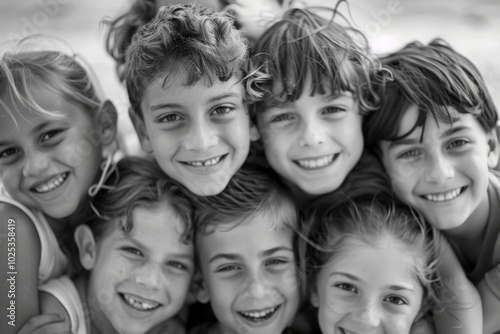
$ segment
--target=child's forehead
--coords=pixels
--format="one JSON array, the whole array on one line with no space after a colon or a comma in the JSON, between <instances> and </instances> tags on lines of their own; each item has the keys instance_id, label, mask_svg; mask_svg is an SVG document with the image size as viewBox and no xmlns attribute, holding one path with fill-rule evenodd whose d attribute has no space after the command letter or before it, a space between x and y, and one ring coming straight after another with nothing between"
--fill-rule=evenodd
<instances>
[{"instance_id":1,"label":"child's forehead","mask_svg":"<svg viewBox=\"0 0 500 334\"><path fill-rule=\"evenodd\" d=\"M244 86L240 79L237 75L233 75L228 81L222 81L218 78L212 81L206 76L201 77L198 81L190 84L188 81L188 74L182 71L176 71L174 72L166 72L154 78L145 90L145 97L149 100L182 100L187 94L195 94L198 100L211 99L215 96L226 95L223 93L230 93L235 95L239 98L243 99L245 95Z\"/></svg>"},{"instance_id":2,"label":"child's forehead","mask_svg":"<svg viewBox=\"0 0 500 334\"><path fill-rule=\"evenodd\" d=\"M471 129L475 131L480 130L482 131L482 127L476 117L472 114L461 113L452 107L443 107L443 111L437 113L423 112L415 105L411 105L403 114L399 123L397 137L402 138L418 136L421 138L431 136L436 136L441 137L451 133L459 129L466 128Z\"/></svg>"},{"instance_id":3,"label":"child's forehead","mask_svg":"<svg viewBox=\"0 0 500 334\"><path fill-rule=\"evenodd\" d=\"M290 240L293 240L294 231L284 223L273 222L266 219L260 219L264 217L253 216L244 218L228 220L228 221L209 224L197 235L201 238L205 237L228 238L227 244L233 243L237 244L242 240L254 238L264 233L273 236L278 240L284 237L286 238L290 236Z\"/></svg>"}]
</instances>

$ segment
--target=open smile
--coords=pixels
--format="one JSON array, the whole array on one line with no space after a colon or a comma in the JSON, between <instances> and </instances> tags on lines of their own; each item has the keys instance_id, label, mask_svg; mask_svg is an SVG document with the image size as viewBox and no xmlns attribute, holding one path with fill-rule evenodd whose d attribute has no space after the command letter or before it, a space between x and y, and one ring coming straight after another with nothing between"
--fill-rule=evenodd
<instances>
[{"instance_id":1,"label":"open smile","mask_svg":"<svg viewBox=\"0 0 500 334\"><path fill-rule=\"evenodd\" d=\"M265 309L252 311L238 311L237 313L246 319L251 321L254 322L258 322L265 321L271 318L276 312L280 307L282 305L277 305L279 306L270 307Z\"/></svg>"},{"instance_id":2,"label":"open smile","mask_svg":"<svg viewBox=\"0 0 500 334\"><path fill-rule=\"evenodd\" d=\"M318 158L310 159L301 159L293 160L293 162L303 169L311 170L325 168L333 164L333 163L339 155L339 153L335 154L332 154L323 156Z\"/></svg>"},{"instance_id":3,"label":"open smile","mask_svg":"<svg viewBox=\"0 0 500 334\"><path fill-rule=\"evenodd\" d=\"M343 328L339 328L340 333L343 334L357 334L357 333L347 330Z\"/></svg>"},{"instance_id":4,"label":"open smile","mask_svg":"<svg viewBox=\"0 0 500 334\"><path fill-rule=\"evenodd\" d=\"M48 193L57 189L65 182L69 174L67 171L66 173L62 173L57 175L42 183L39 183L31 187L30 190L36 193L43 194Z\"/></svg>"},{"instance_id":5,"label":"open smile","mask_svg":"<svg viewBox=\"0 0 500 334\"><path fill-rule=\"evenodd\" d=\"M124 293L119 293L120 296L125 303L136 310L143 312L147 312L152 311L160 307L162 305L161 304L153 301L142 298L137 296Z\"/></svg>"},{"instance_id":6,"label":"open smile","mask_svg":"<svg viewBox=\"0 0 500 334\"><path fill-rule=\"evenodd\" d=\"M179 161L182 163L192 167L208 167L216 165L226 158L225 157L229 154L226 154L222 155L205 160L195 161Z\"/></svg>"},{"instance_id":7,"label":"open smile","mask_svg":"<svg viewBox=\"0 0 500 334\"><path fill-rule=\"evenodd\" d=\"M441 202L450 201L456 198L463 193L467 186L463 187L462 187L451 190L446 192L421 195L420 197L426 200L434 202Z\"/></svg>"}]
</instances>

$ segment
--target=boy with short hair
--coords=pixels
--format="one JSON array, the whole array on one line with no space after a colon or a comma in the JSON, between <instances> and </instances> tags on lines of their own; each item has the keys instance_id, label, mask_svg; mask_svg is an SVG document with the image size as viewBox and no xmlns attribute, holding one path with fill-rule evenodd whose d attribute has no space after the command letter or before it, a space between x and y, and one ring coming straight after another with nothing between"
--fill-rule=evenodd
<instances>
[{"instance_id":1,"label":"boy with short hair","mask_svg":"<svg viewBox=\"0 0 500 334\"><path fill-rule=\"evenodd\" d=\"M498 177L490 171L498 163L499 155L498 137L495 129L498 115L485 83L475 66L467 59L440 40L436 40L427 45L416 42L409 44L401 50L381 59L384 68L391 74L391 78L379 86L382 99L381 108L369 116L365 125L365 140L379 155L392 182L393 189L399 199L421 212L429 222L448 238L469 278L478 289L482 302L485 334L500 330L500 320L497 315L500 307L500 183Z\"/></svg>"},{"instance_id":2,"label":"boy with short hair","mask_svg":"<svg viewBox=\"0 0 500 334\"><path fill-rule=\"evenodd\" d=\"M214 324L205 324L197 327L190 333L282 333L293 323L299 304L301 287L298 276L298 258L296 246L296 232L299 223L298 213L291 199L284 188L267 172L257 167L244 166L235 175L223 192L218 195L195 199L196 205L194 220L196 230L195 243L200 278L197 283L196 296L201 303L210 302L218 322Z\"/></svg>"},{"instance_id":3,"label":"boy with short hair","mask_svg":"<svg viewBox=\"0 0 500 334\"><path fill-rule=\"evenodd\" d=\"M323 12L328 18L321 16L321 12L308 8L287 10L282 18L271 26L257 43L253 65L256 69L246 85L256 98L250 108L262 138L260 147L268 162L290 189L302 209L307 210L316 205L319 197L335 192L340 196L352 186L359 182L366 186L377 187L377 159L365 153L362 129L363 118L375 107L377 98L371 88L370 76L377 64L362 33L337 22L340 14L334 9L323 8ZM379 171L382 176L384 171L380 165Z\"/></svg>"},{"instance_id":4,"label":"boy with short hair","mask_svg":"<svg viewBox=\"0 0 500 334\"><path fill-rule=\"evenodd\" d=\"M255 139L259 136L256 130L252 131L246 103L246 94L242 80L246 75L248 60L247 41L234 26L233 19L226 13L221 13L196 5L172 5L161 7L155 19L141 27L135 35L126 53L125 78L131 104L130 115L144 150L153 154L164 172L198 195L205 196L219 194L247 158L252 135Z\"/></svg>"}]
</instances>

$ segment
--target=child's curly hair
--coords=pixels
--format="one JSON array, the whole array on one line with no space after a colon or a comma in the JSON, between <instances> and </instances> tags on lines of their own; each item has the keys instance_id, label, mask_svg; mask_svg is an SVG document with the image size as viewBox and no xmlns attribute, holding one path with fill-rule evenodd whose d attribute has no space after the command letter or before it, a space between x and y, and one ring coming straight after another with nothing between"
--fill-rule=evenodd
<instances>
[{"instance_id":1,"label":"child's curly hair","mask_svg":"<svg viewBox=\"0 0 500 334\"><path fill-rule=\"evenodd\" d=\"M111 57L115 60L116 69L118 76L121 81L125 80L124 75L125 57L126 51L131 42L133 36L139 28L150 21L155 17L160 6L160 1L156 0L135 0L132 4L128 11L120 15L113 19L105 18L102 22L108 26L105 44L106 50ZM220 7L218 0L206 0L201 2L207 7L211 5L215 8ZM190 0L173 0L167 2L174 3L188 3Z\"/></svg>"},{"instance_id":2,"label":"child's curly hair","mask_svg":"<svg viewBox=\"0 0 500 334\"><path fill-rule=\"evenodd\" d=\"M205 79L207 84L211 86L216 80L226 81L235 76L243 77L247 74L248 58L248 51L247 40L235 27L232 17L228 13L214 11L197 5L173 5L161 7L156 17L150 22L141 27L134 36L126 55L125 77L128 93L133 111L142 117L140 105L143 98L144 91L153 80L161 76L165 85L169 85L169 79L176 74L183 73L188 77L185 85L189 86L195 84L201 79Z\"/></svg>"}]
</instances>

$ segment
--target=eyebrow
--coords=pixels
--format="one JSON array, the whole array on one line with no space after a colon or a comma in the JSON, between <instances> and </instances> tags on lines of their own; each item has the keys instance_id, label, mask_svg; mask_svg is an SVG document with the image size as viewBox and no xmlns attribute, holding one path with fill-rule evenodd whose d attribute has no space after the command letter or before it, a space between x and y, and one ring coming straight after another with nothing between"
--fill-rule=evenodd
<instances>
[{"instance_id":1,"label":"eyebrow","mask_svg":"<svg viewBox=\"0 0 500 334\"><path fill-rule=\"evenodd\" d=\"M335 100L344 97L352 98L352 95L346 93L346 92L343 92L339 93L335 93L323 96L323 100L326 102L333 100Z\"/></svg>"},{"instance_id":2,"label":"eyebrow","mask_svg":"<svg viewBox=\"0 0 500 334\"><path fill-rule=\"evenodd\" d=\"M260 252L259 255L261 257L265 257L270 256L275 253L281 251L285 251L292 252L293 254L293 249L289 247L283 246L279 246L274 248Z\"/></svg>"},{"instance_id":3,"label":"eyebrow","mask_svg":"<svg viewBox=\"0 0 500 334\"><path fill-rule=\"evenodd\" d=\"M343 276L349 278L351 280L358 282L364 282L363 280L358 277L348 273L342 272L333 272L328 276L330 277L338 275L339 276Z\"/></svg>"},{"instance_id":4,"label":"eyebrow","mask_svg":"<svg viewBox=\"0 0 500 334\"><path fill-rule=\"evenodd\" d=\"M147 247L142 243L129 235L130 234L125 233L124 235L124 239L129 241L133 243L140 248L143 249L149 250L149 248Z\"/></svg>"},{"instance_id":5,"label":"eyebrow","mask_svg":"<svg viewBox=\"0 0 500 334\"><path fill-rule=\"evenodd\" d=\"M414 289L400 285L391 285L384 288L396 291L408 291L414 293Z\"/></svg>"},{"instance_id":6,"label":"eyebrow","mask_svg":"<svg viewBox=\"0 0 500 334\"><path fill-rule=\"evenodd\" d=\"M209 103L213 103L218 102L225 99L230 98L240 98L242 97L241 93L231 92L233 93L227 93L212 97L207 101Z\"/></svg>"},{"instance_id":7,"label":"eyebrow","mask_svg":"<svg viewBox=\"0 0 500 334\"><path fill-rule=\"evenodd\" d=\"M51 122L46 122L42 123L34 127L33 132L35 132L35 133L43 131L43 130L51 125Z\"/></svg>"},{"instance_id":8,"label":"eyebrow","mask_svg":"<svg viewBox=\"0 0 500 334\"><path fill-rule=\"evenodd\" d=\"M221 253L215 255L211 258L209 260L209 264L221 259L226 260L235 260L240 258L240 256L236 254L228 253Z\"/></svg>"},{"instance_id":9,"label":"eyebrow","mask_svg":"<svg viewBox=\"0 0 500 334\"><path fill-rule=\"evenodd\" d=\"M151 109L149 110L154 111L162 109L175 108L182 108L183 106L179 104L171 103L159 103L161 104L154 105L149 108Z\"/></svg>"},{"instance_id":10,"label":"eyebrow","mask_svg":"<svg viewBox=\"0 0 500 334\"><path fill-rule=\"evenodd\" d=\"M396 146L403 145L411 145L421 143L420 139L414 138L403 138L401 139L396 141L392 141L389 145L389 149L390 149ZM444 133L440 135L441 140L442 139L448 137L458 132L459 132L470 129L466 126L458 126L456 127L452 127L444 132Z\"/></svg>"}]
</instances>

